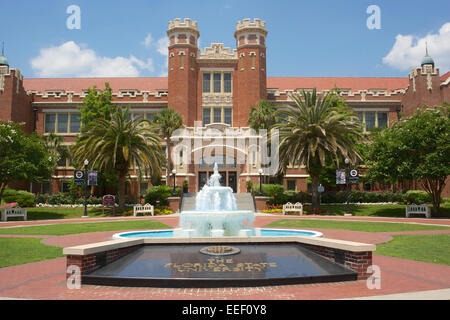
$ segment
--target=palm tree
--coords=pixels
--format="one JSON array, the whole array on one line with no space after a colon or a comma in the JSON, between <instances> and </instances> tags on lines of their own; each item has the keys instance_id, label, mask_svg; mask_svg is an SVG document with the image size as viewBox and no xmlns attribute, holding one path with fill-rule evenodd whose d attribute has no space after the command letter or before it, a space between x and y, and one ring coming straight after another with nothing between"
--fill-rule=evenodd
<instances>
[{"instance_id":1,"label":"palm tree","mask_svg":"<svg viewBox=\"0 0 450 320\"><path fill-rule=\"evenodd\" d=\"M55 172L56 168L58 164L59 160L64 159L70 157L70 153L68 147L62 144L64 140L62 136L59 136L54 133L51 133L42 137L42 144L49 154L51 159L50 160L52 167L52 172ZM51 183L51 177L50 175L50 185Z\"/></svg>"},{"instance_id":2,"label":"palm tree","mask_svg":"<svg viewBox=\"0 0 450 320\"><path fill-rule=\"evenodd\" d=\"M296 163L303 164L312 181L312 207L317 209L319 196L317 188L320 182L320 176L327 160L333 160L338 167L341 160L347 158L354 164L361 158L356 148L356 142L363 139L363 135L357 115L348 107L335 94L317 95L315 89L311 92L302 91L301 95L292 95L296 105L277 112L287 120L274 125L279 131L280 146L279 150L280 168L284 168L290 163Z\"/></svg>"},{"instance_id":3,"label":"palm tree","mask_svg":"<svg viewBox=\"0 0 450 320\"><path fill-rule=\"evenodd\" d=\"M250 115L248 121L251 128L255 130L265 129L269 130L275 124L279 122L279 117L277 113L277 109L275 105L265 100L260 100L257 107L253 106L250 111Z\"/></svg>"},{"instance_id":4,"label":"palm tree","mask_svg":"<svg viewBox=\"0 0 450 320\"><path fill-rule=\"evenodd\" d=\"M179 113L172 109L165 109L154 116L153 122L155 123L156 127L160 137L166 141L167 162L166 169L166 185L169 185L171 163L170 140L175 130L183 127L183 119Z\"/></svg>"},{"instance_id":5,"label":"palm tree","mask_svg":"<svg viewBox=\"0 0 450 320\"><path fill-rule=\"evenodd\" d=\"M135 169L142 170L147 174L156 175L160 175L161 166L164 160L159 137L153 130L149 121L145 119L135 120L137 121L127 120L129 109L123 110L119 108L116 112L112 114L111 120L107 120L103 118L97 118L92 121L81 134L77 142L72 148L72 153L77 163L83 163L85 158L89 160L89 165L105 172L116 172L118 176L118 181L119 211L124 210L125 200L125 189L126 177L130 169Z\"/></svg>"},{"instance_id":6,"label":"palm tree","mask_svg":"<svg viewBox=\"0 0 450 320\"><path fill-rule=\"evenodd\" d=\"M263 129L267 130L267 146L269 153L271 148L271 138L270 131L273 126L281 120L277 112L277 108L274 104L269 102L266 100L260 100L257 106L251 107L250 114L248 120L250 127L256 131ZM269 176L264 174L264 179L265 183L268 183ZM264 165L261 166L264 167Z\"/></svg>"}]
</instances>

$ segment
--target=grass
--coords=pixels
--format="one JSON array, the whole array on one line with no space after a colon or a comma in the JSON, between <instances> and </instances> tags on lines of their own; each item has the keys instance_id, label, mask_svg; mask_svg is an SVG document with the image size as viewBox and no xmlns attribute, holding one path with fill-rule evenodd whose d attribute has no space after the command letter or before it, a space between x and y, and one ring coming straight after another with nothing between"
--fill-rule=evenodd
<instances>
[{"instance_id":1,"label":"grass","mask_svg":"<svg viewBox=\"0 0 450 320\"><path fill-rule=\"evenodd\" d=\"M355 231L374 232L386 232L409 231L434 230L445 230L450 229L449 227L413 224L399 223L377 222L344 221L338 221L307 219L300 220L282 219L266 225L266 227L281 228L309 228L332 229L339 229Z\"/></svg>"},{"instance_id":2,"label":"grass","mask_svg":"<svg viewBox=\"0 0 450 320\"><path fill-rule=\"evenodd\" d=\"M67 208L65 207L37 207L33 208L27 208L27 216L28 220L41 220L60 219L64 219L79 218L84 215L84 207ZM89 217L107 217L111 216L111 208L105 208L105 214L102 214L102 208L88 208L88 213L87 211ZM21 220L18 217L17 220Z\"/></svg>"},{"instance_id":3,"label":"grass","mask_svg":"<svg viewBox=\"0 0 450 320\"><path fill-rule=\"evenodd\" d=\"M350 211L353 215L358 216L364 216L387 217L405 217L405 205L396 204L376 205L356 205L352 204L349 205ZM346 212L346 204L339 204L337 205L321 205L329 212L326 214L333 215L344 215ZM450 203L442 203L440 209L440 214L436 217L441 217L450 218ZM415 215L411 217L423 217L425 216Z\"/></svg>"},{"instance_id":4,"label":"grass","mask_svg":"<svg viewBox=\"0 0 450 320\"><path fill-rule=\"evenodd\" d=\"M103 222L79 223L69 223L49 225L5 228L0 228L0 234L21 235L53 235L58 236L63 235L85 233L93 232L114 231L140 229L165 229L170 227L158 221L144 220L146 221L125 221Z\"/></svg>"},{"instance_id":5,"label":"grass","mask_svg":"<svg viewBox=\"0 0 450 320\"><path fill-rule=\"evenodd\" d=\"M62 248L40 244L41 239L35 238L0 238L0 268L34 262L62 257L63 257Z\"/></svg>"},{"instance_id":6,"label":"grass","mask_svg":"<svg viewBox=\"0 0 450 320\"><path fill-rule=\"evenodd\" d=\"M377 245L376 254L389 256L413 260L445 265L450 266L450 234L432 234L428 235L401 235L393 236L393 240L389 242Z\"/></svg>"}]
</instances>

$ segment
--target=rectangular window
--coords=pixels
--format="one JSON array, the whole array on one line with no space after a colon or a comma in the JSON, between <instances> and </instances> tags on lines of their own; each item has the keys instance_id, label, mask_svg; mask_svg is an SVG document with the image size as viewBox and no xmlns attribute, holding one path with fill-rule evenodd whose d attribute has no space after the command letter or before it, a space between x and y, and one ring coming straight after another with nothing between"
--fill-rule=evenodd
<instances>
[{"instance_id":1,"label":"rectangular window","mask_svg":"<svg viewBox=\"0 0 450 320\"><path fill-rule=\"evenodd\" d=\"M290 190L295 191L296 189L296 180L288 180L287 183L287 190Z\"/></svg>"},{"instance_id":2,"label":"rectangular window","mask_svg":"<svg viewBox=\"0 0 450 320\"><path fill-rule=\"evenodd\" d=\"M203 92L205 93L207 93L211 92L210 83L211 78L211 74L207 73L203 73Z\"/></svg>"},{"instance_id":3,"label":"rectangular window","mask_svg":"<svg viewBox=\"0 0 450 320\"><path fill-rule=\"evenodd\" d=\"M224 108L224 123L227 124L232 125L232 109L230 108Z\"/></svg>"},{"instance_id":4,"label":"rectangular window","mask_svg":"<svg viewBox=\"0 0 450 320\"><path fill-rule=\"evenodd\" d=\"M65 193L70 192L70 182L68 181L63 181L62 186L62 192Z\"/></svg>"},{"instance_id":5,"label":"rectangular window","mask_svg":"<svg viewBox=\"0 0 450 320\"><path fill-rule=\"evenodd\" d=\"M375 126L375 112L367 112L365 113L366 131L368 131L374 128Z\"/></svg>"},{"instance_id":6,"label":"rectangular window","mask_svg":"<svg viewBox=\"0 0 450 320\"><path fill-rule=\"evenodd\" d=\"M381 128L387 127L388 115L388 114L383 112L379 112L378 114L377 112L378 127Z\"/></svg>"},{"instance_id":7,"label":"rectangular window","mask_svg":"<svg viewBox=\"0 0 450 320\"><path fill-rule=\"evenodd\" d=\"M45 130L44 130L46 133L55 132L56 120L56 114L46 114L45 117Z\"/></svg>"},{"instance_id":8,"label":"rectangular window","mask_svg":"<svg viewBox=\"0 0 450 320\"><path fill-rule=\"evenodd\" d=\"M66 167L66 158L64 156L60 156L60 158L57 162L57 166L64 167Z\"/></svg>"},{"instance_id":9,"label":"rectangular window","mask_svg":"<svg viewBox=\"0 0 450 320\"><path fill-rule=\"evenodd\" d=\"M140 196L145 196L147 192L148 184L148 182L141 182L140 185Z\"/></svg>"},{"instance_id":10,"label":"rectangular window","mask_svg":"<svg viewBox=\"0 0 450 320\"><path fill-rule=\"evenodd\" d=\"M180 68L184 68L184 53L183 53L181 54L180 55Z\"/></svg>"},{"instance_id":11,"label":"rectangular window","mask_svg":"<svg viewBox=\"0 0 450 320\"><path fill-rule=\"evenodd\" d=\"M231 79L231 73L224 73L224 92L227 93L231 93L232 91L232 89L231 84L232 86Z\"/></svg>"},{"instance_id":12,"label":"rectangular window","mask_svg":"<svg viewBox=\"0 0 450 320\"><path fill-rule=\"evenodd\" d=\"M359 118L360 123L363 123L364 119L364 113L362 112L357 112L357 114Z\"/></svg>"},{"instance_id":13,"label":"rectangular window","mask_svg":"<svg viewBox=\"0 0 450 320\"><path fill-rule=\"evenodd\" d=\"M213 78L214 93L220 93L221 91L221 73L214 73Z\"/></svg>"},{"instance_id":14,"label":"rectangular window","mask_svg":"<svg viewBox=\"0 0 450 320\"><path fill-rule=\"evenodd\" d=\"M154 117L154 114L150 113L146 113L146 115L145 115L147 120L153 121Z\"/></svg>"},{"instance_id":15,"label":"rectangular window","mask_svg":"<svg viewBox=\"0 0 450 320\"><path fill-rule=\"evenodd\" d=\"M206 125L211 123L211 109L209 108L204 108L203 111L203 125Z\"/></svg>"},{"instance_id":16,"label":"rectangular window","mask_svg":"<svg viewBox=\"0 0 450 320\"><path fill-rule=\"evenodd\" d=\"M214 113L213 117L214 123L221 123L222 121L222 109L220 108L214 108Z\"/></svg>"},{"instance_id":17,"label":"rectangular window","mask_svg":"<svg viewBox=\"0 0 450 320\"><path fill-rule=\"evenodd\" d=\"M68 114L58 114L57 125L57 132L60 133L67 133L68 131Z\"/></svg>"},{"instance_id":18,"label":"rectangular window","mask_svg":"<svg viewBox=\"0 0 450 320\"><path fill-rule=\"evenodd\" d=\"M80 132L80 114L70 114L70 132L72 133L76 133Z\"/></svg>"},{"instance_id":19,"label":"rectangular window","mask_svg":"<svg viewBox=\"0 0 450 320\"><path fill-rule=\"evenodd\" d=\"M134 121L138 121L142 119L144 119L145 114L143 113L135 113L133 119Z\"/></svg>"}]
</instances>

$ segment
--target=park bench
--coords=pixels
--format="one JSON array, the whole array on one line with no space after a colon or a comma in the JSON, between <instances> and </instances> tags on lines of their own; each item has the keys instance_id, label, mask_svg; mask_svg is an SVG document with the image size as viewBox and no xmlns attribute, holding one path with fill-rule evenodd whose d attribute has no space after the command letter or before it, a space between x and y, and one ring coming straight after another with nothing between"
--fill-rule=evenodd
<instances>
[{"instance_id":1,"label":"park bench","mask_svg":"<svg viewBox=\"0 0 450 320\"><path fill-rule=\"evenodd\" d=\"M417 205L413 204L411 205L407 205L406 208L406 216L408 219L410 215L413 214L424 214L427 218L431 218L431 216L430 207L426 205Z\"/></svg>"},{"instance_id":2,"label":"park bench","mask_svg":"<svg viewBox=\"0 0 450 320\"><path fill-rule=\"evenodd\" d=\"M1 210L1 221L7 221L8 218L15 217L23 217L26 222L27 218L27 210L19 207L12 208L10 207L6 207Z\"/></svg>"},{"instance_id":3,"label":"park bench","mask_svg":"<svg viewBox=\"0 0 450 320\"><path fill-rule=\"evenodd\" d=\"M140 204L136 205L135 205L133 209L134 209L134 216L136 216L140 213L151 213L152 217L154 214L154 209L153 205L147 204L143 205Z\"/></svg>"},{"instance_id":4,"label":"park bench","mask_svg":"<svg viewBox=\"0 0 450 320\"><path fill-rule=\"evenodd\" d=\"M303 206L302 204L298 202L294 204L293 204L289 202L283 205L283 215L285 215L287 211L288 212L300 212L300 215L304 214L303 213Z\"/></svg>"}]
</instances>

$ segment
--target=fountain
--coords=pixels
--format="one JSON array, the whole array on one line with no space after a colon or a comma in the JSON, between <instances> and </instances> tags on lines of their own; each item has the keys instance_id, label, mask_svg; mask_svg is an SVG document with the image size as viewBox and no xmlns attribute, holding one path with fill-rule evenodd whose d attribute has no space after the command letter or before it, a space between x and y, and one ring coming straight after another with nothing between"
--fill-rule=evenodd
<instances>
[{"instance_id":1,"label":"fountain","mask_svg":"<svg viewBox=\"0 0 450 320\"><path fill-rule=\"evenodd\" d=\"M208 181L197 195L195 202L196 206L195 210L183 211L180 215L180 221L179 228L174 230L174 236L179 237L204 236L247 236L254 235L254 231L251 225L254 219L254 213L249 210L237 210L236 200L230 187L220 186L220 180L221 176L218 172L218 166L216 162L214 165L214 172Z\"/></svg>"},{"instance_id":2,"label":"fountain","mask_svg":"<svg viewBox=\"0 0 450 320\"><path fill-rule=\"evenodd\" d=\"M210 287L251 286L343 281L352 281L365 276L361 271L371 258L372 246L368 245L323 238L320 232L305 230L253 228L254 213L249 210L237 210L236 200L231 188L219 185L220 177L217 164L214 164L214 173L196 197L196 209L181 212L179 227L173 230L158 230L132 231L115 234L112 241L82 247L66 248L64 252L68 254L67 265L75 264L83 266L82 277L82 284L130 286L187 287ZM347 266L346 258L351 262Z\"/></svg>"}]
</instances>

